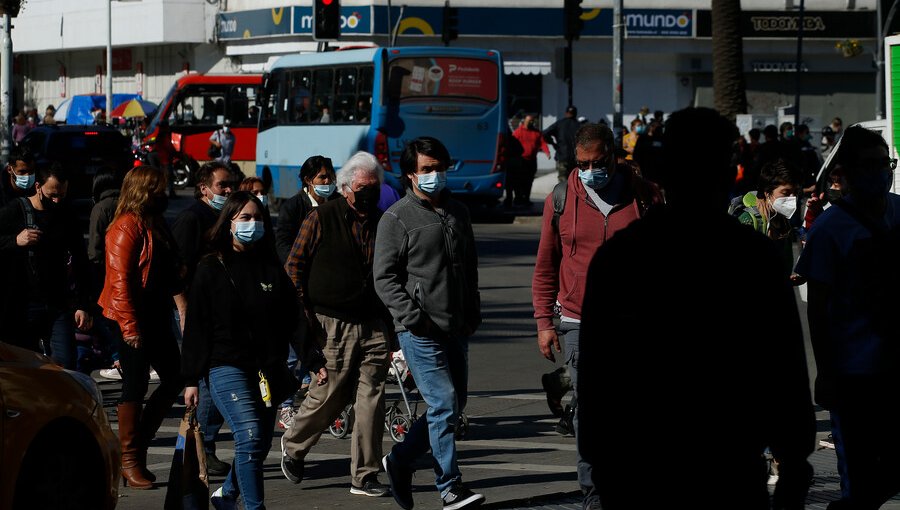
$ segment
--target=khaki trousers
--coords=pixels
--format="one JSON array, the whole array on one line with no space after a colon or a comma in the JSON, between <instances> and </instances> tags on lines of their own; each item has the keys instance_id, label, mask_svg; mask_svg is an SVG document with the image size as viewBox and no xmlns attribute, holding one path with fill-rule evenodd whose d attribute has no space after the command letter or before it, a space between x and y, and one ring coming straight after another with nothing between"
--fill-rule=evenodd
<instances>
[{"instance_id":1,"label":"khaki trousers","mask_svg":"<svg viewBox=\"0 0 900 510\"><path fill-rule=\"evenodd\" d=\"M358 323L351 323L316 313L321 328L318 333L325 336L324 349L328 381L319 387L314 381L291 425L284 433L285 452L292 458L302 461L317 442L325 430L348 404L354 401L355 421L353 425L351 447L351 479L354 486L361 487L366 477L377 474L381 466L385 414L384 387L389 361L388 343L383 322L379 319Z\"/></svg>"}]
</instances>

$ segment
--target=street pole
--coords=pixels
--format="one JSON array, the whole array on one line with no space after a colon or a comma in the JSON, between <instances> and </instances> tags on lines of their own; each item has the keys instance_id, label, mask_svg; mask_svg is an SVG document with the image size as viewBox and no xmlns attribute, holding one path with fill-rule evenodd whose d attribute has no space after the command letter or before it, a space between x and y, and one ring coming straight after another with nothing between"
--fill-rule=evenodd
<instances>
[{"instance_id":1,"label":"street pole","mask_svg":"<svg viewBox=\"0 0 900 510\"><path fill-rule=\"evenodd\" d=\"M614 0L613 15L613 109L613 124L615 139L619 140L623 126L623 58L624 36L625 28L623 16L623 0Z\"/></svg>"},{"instance_id":2,"label":"street pole","mask_svg":"<svg viewBox=\"0 0 900 510\"><path fill-rule=\"evenodd\" d=\"M795 131L797 125L800 124L800 104L801 88L802 66L802 47L804 23L804 8L805 0L800 0L799 10L798 27L797 52L796 63L796 83L794 108L795 112L794 127ZM880 3L880 0L875 1Z\"/></svg>"},{"instance_id":3,"label":"street pole","mask_svg":"<svg viewBox=\"0 0 900 510\"><path fill-rule=\"evenodd\" d=\"M391 14L392 4L391 0L387 0L387 23L388 29L387 33L388 45L390 47L394 45L393 36L392 12Z\"/></svg>"},{"instance_id":4,"label":"street pole","mask_svg":"<svg viewBox=\"0 0 900 510\"><path fill-rule=\"evenodd\" d=\"M11 32L11 18L5 12L0 19L2 26L2 34L0 34L0 78L0 163L4 168L9 159L11 144L11 126L12 112L11 108L12 78L12 64L13 58Z\"/></svg>"},{"instance_id":5,"label":"street pole","mask_svg":"<svg viewBox=\"0 0 900 510\"><path fill-rule=\"evenodd\" d=\"M574 82L573 73L573 44L572 39L568 39L566 49L565 47L564 61L567 86L567 105L573 105L573 80Z\"/></svg>"},{"instance_id":6,"label":"street pole","mask_svg":"<svg viewBox=\"0 0 900 510\"><path fill-rule=\"evenodd\" d=\"M882 22L881 10L882 6L880 1L876 1L878 13L877 12L878 28L877 35L878 39L876 43L877 44L876 67L877 71L876 78L876 119L885 119L885 63L884 40L890 28L897 10L898 4L900 0L893 0L892 5L885 20Z\"/></svg>"},{"instance_id":7,"label":"street pole","mask_svg":"<svg viewBox=\"0 0 900 510\"><path fill-rule=\"evenodd\" d=\"M112 7L111 9L112 0L107 0L107 34L106 57L106 82L105 86L106 92L106 122L110 124L112 123L111 113L112 109L112 28Z\"/></svg>"}]
</instances>

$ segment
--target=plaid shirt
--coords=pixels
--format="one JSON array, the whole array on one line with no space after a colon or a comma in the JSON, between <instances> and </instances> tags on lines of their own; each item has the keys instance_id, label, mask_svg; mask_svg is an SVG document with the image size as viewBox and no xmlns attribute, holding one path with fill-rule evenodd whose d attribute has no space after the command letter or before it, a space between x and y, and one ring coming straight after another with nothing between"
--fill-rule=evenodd
<instances>
[{"instance_id":1,"label":"plaid shirt","mask_svg":"<svg viewBox=\"0 0 900 510\"><path fill-rule=\"evenodd\" d=\"M307 216L302 223L289 255L285 263L285 269L297 289L298 296L306 309L308 317L313 316L306 292L308 280L308 271L322 238L322 228L319 218L318 209L313 209ZM353 208L349 208L346 214L346 219L350 223L352 235L358 247L365 266L371 268L374 260L374 247L376 222L370 221L370 217L363 218L357 215Z\"/></svg>"}]
</instances>

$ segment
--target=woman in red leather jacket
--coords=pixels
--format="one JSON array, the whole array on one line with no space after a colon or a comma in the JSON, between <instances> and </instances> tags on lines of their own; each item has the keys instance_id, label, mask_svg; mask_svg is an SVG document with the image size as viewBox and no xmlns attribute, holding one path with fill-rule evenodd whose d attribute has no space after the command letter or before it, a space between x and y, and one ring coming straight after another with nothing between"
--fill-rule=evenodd
<instances>
[{"instance_id":1,"label":"woman in red leather jacket","mask_svg":"<svg viewBox=\"0 0 900 510\"><path fill-rule=\"evenodd\" d=\"M150 489L156 478L145 468L148 445L183 388L180 372L180 351L174 335L171 312L174 296L183 290L184 268L179 258L175 242L163 218L163 213L167 206L167 176L159 169L143 165L128 172L124 180L114 219L106 234L106 272L103 289L98 303L103 309L103 315L114 322L113 332L120 340L119 354L123 377L122 393L117 408L122 456L122 474L126 484L137 489ZM141 406L148 387L148 373L151 366L157 371L161 382L148 400L146 406Z\"/></svg>"}]
</instances>

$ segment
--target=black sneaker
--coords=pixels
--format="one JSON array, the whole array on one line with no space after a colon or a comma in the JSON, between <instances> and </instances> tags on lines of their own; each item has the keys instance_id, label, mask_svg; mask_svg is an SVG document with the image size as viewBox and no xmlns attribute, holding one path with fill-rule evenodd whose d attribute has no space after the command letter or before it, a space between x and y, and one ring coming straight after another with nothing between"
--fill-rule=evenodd
<instances>
[{"instance_id":1,"label":"black sneaker","mask_svg":"<svg viewBox=\"0 0 900 510\"><path fill-rule=\"evenodd\" d=\"M285 451L284 440L284 436L282 436L281 443L282 448L281 469L285 477L294 484L299 484L303 478L304 470L304 461L291 458Z\"/></svg>"},{"instance_id":2,"label":"black sneaker","mask_svg":"<svg viewBox=\"0 0 900 510\"><path fill-rule=\"evenodd\" d=\"M462 485L461 483L457 482L448 491L442 498L444 510L456 510L471 506L477 506L483 503L485 499L483 495L474 493Z\"/></svg>"},{"instance_id":3,"label":"black sneaker","mask_svg":"<svg viewBox=\"0 0 900 510\"><path fill-rule=\"evenodd\" d=\"M382 463L384 468L390 485L390 489L393 496L398 505L405 510L413 510L414 502L412 495L412 477L413 471L407 467L398 466L391 458L391 454L383 456Z\"/></svg>"},{"instance_id":4,"label":"black sneaker","mask_svg":"<svg viewBox=\"0 0 900 510\"><path fill-rule=\"evenodd\" d=\"M351 484L350 493L356 495L363 495L373 497L380 497L387 496L391 489L386 485L380 483L375 477L373 477L363 483L362 487L352 486Z\"/></svg>"},{"instance_id":5,"label":"black sneaker","mask_svg":"<svg viewBox=\"0 0 900 510\"><path fill-rule=\"evenodd\" d=\"M209 475L220 476L228 475L231 466L217 458L216 454L213 452L207 452L206 462L207 466L207 472Z\"/></svg>"}]
</instances>

